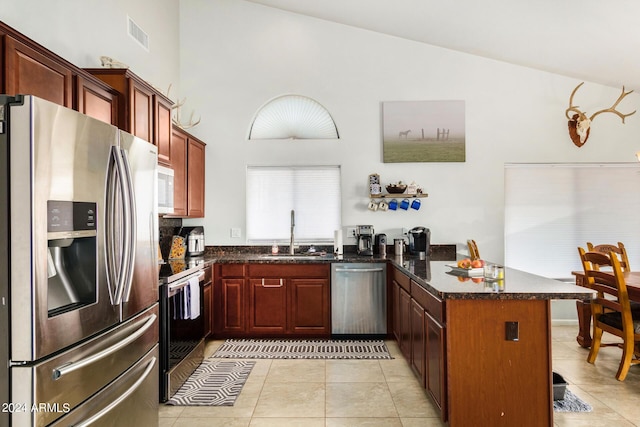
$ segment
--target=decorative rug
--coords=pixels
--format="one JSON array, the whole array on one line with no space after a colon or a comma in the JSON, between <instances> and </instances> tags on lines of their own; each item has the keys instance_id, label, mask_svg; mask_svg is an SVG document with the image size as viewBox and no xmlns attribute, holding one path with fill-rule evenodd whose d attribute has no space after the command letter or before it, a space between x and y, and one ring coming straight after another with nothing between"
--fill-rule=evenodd
<instances>
[{"instance_id":1,"label":"decorative rug","mask_svg":"<svg viewBox=\"0 0 640 427\"><path fill-rule=\"evenodd\" d=\"M570 391L571 390L565 389L565 395L563 400L557 400L553 402L554 407L554 411L559 412L592 412L592 407L587 403L582 400Z\"/></svg>"},{"instance_id":2,"label":"decorative rug","mask_svg":"<svg viewBox=\"0 0 640 427\"><path fill-rule=\"evenodd\" d=\"M165 404L180 406L233 406L252 369L256 362L250 361L221 361L205 360L194 372L172 398L168 400Z\"/></svg>"},{"instance_id":3,"label":"decorative rug","mask_svg":"<svg viewBox=\"0 0 640 427\"><path fill-rule=\"evenodd\" d=\"M383 340L295 340L263 339L227 339L211 357L216 358L262 359L393 359Z\"/></svg>"}]
</instances>

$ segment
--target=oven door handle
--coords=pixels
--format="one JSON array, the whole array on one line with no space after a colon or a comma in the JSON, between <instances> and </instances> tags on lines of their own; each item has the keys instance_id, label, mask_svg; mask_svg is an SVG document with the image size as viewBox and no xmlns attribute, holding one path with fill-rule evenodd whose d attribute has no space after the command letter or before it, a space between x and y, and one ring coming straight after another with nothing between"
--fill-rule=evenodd
<instances>
[{"instance_id":1,"label":"oven door handle","mask_svg":"<svg viewBox=\"0 0 640 427\"><path fill-rule=\"evenodd\" d=\"M176 284L172 284L168 285L168 289L169 297L173 296L189 284L189 280L193 277L197 277L199 282L203 280L204 276L204 271L201 272L196 275L198 276L192 276L188 277Z\"/></svg>"},{"instance_id":2,"label":"oven door handle","mask_svg":"<svg viewBox=\"0 0 640 427\"><path fill-rule=\"evenodd\" d=\"M85 427L89 426L112 410L118 405L126 399L141 386L151 372L155 365L157 359L154 357L148 362L147 366L142 374L135 382L132 386L104 408L89 418L73 426L74 427Z\"/></svg>"},{"instance_id":3,"label":"oven door handle","mask_svg":"<svg viewBox=\"0 0 640 427\"><path fill-rule=\"evenodd\" d=\"M152 314L138 330L126 338L111 346L101 351L83 359L60 366L54 369L52 376L54 380L57 380L63 376L100 360L111 355L126 346L144 334L155 322L157 317L156 314Z\"/></svg>"}]
</instances>

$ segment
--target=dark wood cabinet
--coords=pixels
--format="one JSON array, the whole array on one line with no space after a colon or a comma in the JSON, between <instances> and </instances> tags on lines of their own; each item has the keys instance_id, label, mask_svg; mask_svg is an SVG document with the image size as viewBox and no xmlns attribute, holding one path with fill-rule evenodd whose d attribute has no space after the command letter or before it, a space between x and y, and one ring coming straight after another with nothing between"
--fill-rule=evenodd
<instances>
[{"instance_id":1,"label":"dark wood cabinet","mask_svg":"<svg viewBox=\"0 0 640 427\"><path fill-rule=\"evenodd\" d=\"M213 328L213 286L212 282L213 268L214 267L210 266L205 269L205 276L203 288L203 300L204 332L204 337L207 338L212 334Z\"/></svg>"},{"instance_id":2,"label":"dark wood cabinet","mask_svg":"<svg viewBox=\"0 0 640 427\"><path fill-rule=\"evenodd\" d=\"M422 385L427 391L441 412L441 417L444 422L447 418L446 356L444 317L445 312L443 301L436 297L395 267L391 276L392 314L393 332L401 351Z\"/></svg>"},{"instance_id":3,"label":"dark wood cabinet","mask_svg":"<svg viewBox=\"0 0 640 427\"><path fill-rule=\"evenodd\" d=\"M219 297L214 293L215 306L220 308L214 312L215 334L223 337L246 336L282 336L329 337L331 332L330 325L330 264L246 264L241 267L237 264L223 264L216 267L220 275L220 288Z\"/></svg>"},{"instance_id":4,"label":"dark wood cabinet","mask_svg":"<svg viewBox=\"0 0 640 427\"><path fill-rule=\"evenodd\" d=\"M226 333L243 333L246 331L245 322L245 310L244 306L245 282L244 278L221 278L221 295L220 299L222 306L220 313L222 321L221 328L221 332Z\"/></svg>"},{"instance_id":5,"label":"dark wood cabinet","mask_svg":"<svg viewBox=\"0 0 640 427\"><path fill-rule=\"evenodd\" d=\"M424 308L415 300L411 298L410 316L411 330L411 353L410 362L413 370L420 380L422 386L425 387L425 355L426 351L425 314Z\"/></svg>"},{"instance_id":6,"label":"dark wood cabinet","mask_svg":"<svg viewBox=\"0 0 640 427\"><path fill-rule=\"evenodd\" d=\"M293 278L289 280L290 287L289 291L290 301L288 313L289 323L289 332L298 335L308 335L329 336L331 332L330 327L330 280L327 278Z\"/></svg>"},{"instance_id":7,"label":"dark wood cabinet","mask_svg":"<svg viewBox=\"0 0 640 427\"><path fill-rule=\"evenodd\" d=\"M205 144L201 141L175 125L172 132L171 151L172 168L174 172L174 217L204 217L205 211L204 205L205 201Z\"/></svg>"},{"instance_id":8,"label":"dark wood cabinet","mask_svg":"<svg viewBox=\"0 0 640 427\"><path fill-rule=\"evenodd\" d=\"M171 139L172 135L171 116L172 101L134 73L128 69L104 68L90 68L85 70L106 83L116 90L118 94L118 127L157 146L159 155L159 163L172 167L170 156L171 152Z\"/></svg>"},{"instance_id":9,"label":"dark wood cabinet","mask_svg":"<svg viewBox=\"0 0 640 427\"><path fill-rule=\"evenodd\" d=\"M249 302L248 311L249 317L248 332L252 334L268 334L281 335L285 333L287 329L287 287L284 279L269 278L255 279L248 279L249 287Z\"/></svg>"},{"instance_id":10,"label":"dark wood cabinet","mask_svg":"<svg viewBox=\"0 0 640 427\"><path fill-rule=\"evenodd\" d=\"M190 135L188 142L187 159L187 180L188 208L187 217L204 217L205 213L205 144Z\"/></svg>"},{"instance_id":11,"label":"dark wood cabinet","mask_svg":"<svg viewBox=\"0 0 640 427\"><path fill-rule=\"evenodd\" d=\"M77 102L76 109L82 113L110 124L117 125L118 115L118 108L117 92L104 83L95 81L89 77L81 76L77 76L76 80Z\"/></svg>"},{"instance_id":12,"label":"dark wood cabinet","mask_svg":"<svg viewBox=\"0 0 640 427\"><path fill-rule=\"evenodd\" d=\"M0 93L11 95L23 94L36 96L75 110L111 124L118 125L118 94L116 90L84 70L74 65L10 27L0 22Z\"/></svg>"},{"instance_id":13,"label":"dark wood cabinet","mask_svg":"<svg viewBox=\"0 0 640 427\"><path fill-rule=\"evenodd\" d=\"M9 35L4 35L4 66L5 70L4 93L11 95L22 94L31 94L69 108L73 108L73 70L62 60L47 52L35 49Z\"/></svg>"},{"instance_id":14,"label":"dark wood cabinet","mask_svg":"<svg viewBox=\"0 0 640 427\"><path fill-rule=\"evenodd\" d=\"M424 378L426 389L431 396L434 402L439 408L443 418L446 413L446 409L445 405L446 399L446 380L445 371L446 367L445 352L445 335L443 326L434 318L429 313L425 313L425 321L424 325L425 333L425 373Z\"/></svg>"},{"instance_id":15,"label":"dark wood cabinet","mask_svg":"<svg viewBox=\"0 0 640 427\"><path fill-rule=\"evenodd\" d=\"M172 216L183 217L188 216L188 192L187 159L188 136L178 128L174 128L172 136L171 149L171 156L173 163L172 168L174 172L174 212Z\"/></svg>"}]
</instances>

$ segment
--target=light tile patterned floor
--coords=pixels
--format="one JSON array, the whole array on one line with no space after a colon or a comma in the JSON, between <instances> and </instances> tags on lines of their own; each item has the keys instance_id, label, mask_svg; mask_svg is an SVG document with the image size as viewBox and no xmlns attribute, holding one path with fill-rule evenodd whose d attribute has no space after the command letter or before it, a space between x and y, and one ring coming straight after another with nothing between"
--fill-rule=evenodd
<instances>
[{"instance_id":1,"label":"light tile patterned floor","mask_svg":"<svg viewBox=\"0 0 640 427\"><path fill-rule=\"evenodd\" d=\"M159 427L299 427L418 427L433 427L442 426L435 408L413 374L394 342L386 342L394 360L258 360L234 407L177 407L161 405ZM579 347L575 340L577 326L554 326L552 335L553 343L553 370L561 374L569 384L569 389L594 407L592 413L554 413L554 425L560 427L603 426L640 427L640 366L633 366L625 381L619 383L615 378L621 352L616 348L603 348L594 366L585 362L588 351ZM213 341L207 345L207 355L212 354L222 341Z\"/></svg>"}]
</instances>

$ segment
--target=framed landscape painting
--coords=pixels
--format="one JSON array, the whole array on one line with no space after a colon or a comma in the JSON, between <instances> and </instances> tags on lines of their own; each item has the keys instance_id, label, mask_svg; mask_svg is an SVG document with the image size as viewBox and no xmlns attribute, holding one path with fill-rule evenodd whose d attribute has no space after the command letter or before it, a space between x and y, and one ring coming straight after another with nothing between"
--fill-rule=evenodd
<instances>
[{"instance_id":1,"label":"framed landscape painting","mask_svg":"<svg viewBox=\"0 0 640 427\"><path fill-rule=\"evenodd\" d=\"M395 101L382 103L383 119L383 163L418 162L465 162L465 101L459 100L447 100L443 101Z\"/></svg>"}]
</instances>

